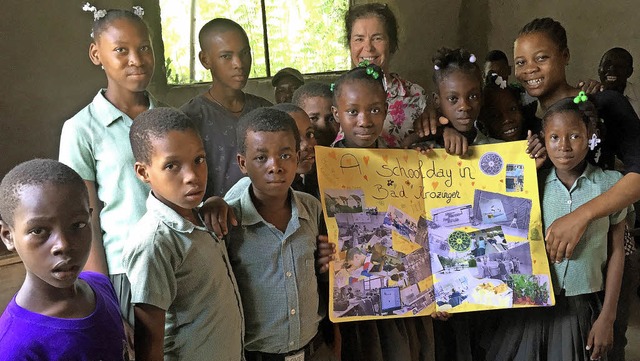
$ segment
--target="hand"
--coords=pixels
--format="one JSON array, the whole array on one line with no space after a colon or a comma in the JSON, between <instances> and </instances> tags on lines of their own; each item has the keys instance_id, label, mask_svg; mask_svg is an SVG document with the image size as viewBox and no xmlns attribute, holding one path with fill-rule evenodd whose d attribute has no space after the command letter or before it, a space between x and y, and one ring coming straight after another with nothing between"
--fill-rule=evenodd
<instances>
[{"instance_id":1,"label":"hand","mask_svg":"<svg viewBox=\"0 0 640 361\"><path fill-rule=\"evenodd\" d=\"M436 319L440 321L447 321L452 315L447 312L441 311L437 311L433 313L432 312L431 317L434 319Z\"/></svg>"},{"instance_id":2,"label":"hand","mask_svg":"<svg viewBox=\"0 0 640 361\"><path fill-rule=\"evenodd\" d=\"M329 262L334 260L335 248L335 244L328 241L328 237L325 235L319 235L317 238L316 263L317 268L319 273L326 273L329 269Z\"/></svg>"},{"instance_id":3,"label":"hand","mask_svg":"<svg viewBox=\"0 0 640 361\"><path fill-rule=\"evenodd\" d=\"M465 137L455 129L452 127L445 127L443 132L443 136L444 148L448 154L453 155L463 156L467 154L468 150L468 141L466 137Z\"/></svg>"},{"instance_id":4,"label":"hand","mask_svg":"<svg viewBox=\"0 0 640 361\"><path fill-rule=\"evenodd\" d=\"M604 90L604 86L599 82L595 80L591 79L589 79L585 81L580 81L577 86L577 88L579 88L583 91L588 94L596 94Z\"/></svg>"},{"instance_id":5,"label":"hand","mask_svg":"<svg viewBox=\"0 0 640 361\"><path fill-rule=\"evenodd\" d=\"M598 360L611 349L613 342L613 322L604 320L599 317L592 326L588 336L586 349L591 351L591 360Z\"/></svg>"},{"instance_id":6,"label":"hand","mask_svg":"<svg viewBox=\"0 0 640 361\"><path fill-rule=\"evenodd\" d=\"M579 211L581 209L576 209L575 211L567 214L555 220L548 228L545 236L546 244L546 248L551 262L560 262L566 258L571 258L574 249L585 231L589 221L588 217L583 217Z\"/></svg>"},{"instance_id":7,"label":"hand","mask_svg":"<svg viewBox=\"0 0 640 361\"><path fill-rule=\"evenodd\" d=\"M528 144L526 152L532 158L536 159L536 167L539 168L543 165L547 158L547 154L546 149L541 139L537 134L533 134L530 129L527 134L527 138Z\"/></svg>"},{"instance_id":8,"label":"hand","mask_svg":"<svg viewBox=\"0 0 640 361\"><path fill-rule=\"evenodd\" d=\"M212 231L220 238L224 237L228 232L228 225L229 223L234 226L238 225L237 220L232 208L225 202L223 198L215 196L206 199L200 210L200 212L203 217L206 227L211 231Z\"/></svg>"},{"instance_id":9,"label":"hand","mask_svg":"<svg viewBox=\"0 0 640 361\"><path fill-rule=\"evenodd\" d=\"M436 135L438 126L449 124L449 119L441 116L438 118L436 110L432 103L428 103L420 117L415 120L413 124L413 131L417 134L419 138L425 137L431 135Z\"/></svg>"}]
</instances>

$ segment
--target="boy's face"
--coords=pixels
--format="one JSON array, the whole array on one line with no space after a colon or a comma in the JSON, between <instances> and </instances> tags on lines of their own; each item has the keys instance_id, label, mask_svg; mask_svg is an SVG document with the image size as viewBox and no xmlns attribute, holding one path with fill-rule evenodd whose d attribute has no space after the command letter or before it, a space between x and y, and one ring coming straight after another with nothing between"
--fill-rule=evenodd
<instances>
[{"instance_id":1,"label":"boy's face","mask_svg":"<svg viewBox=\"0 0 640 361\"><path fill-rule=\"evenodd\" d=\"M151 138L151 159L150 164L136 162L135 167L136 174L142 181L149 183L156 198L185 218L192 219L193 215L192 211L202 200L206 188L207 178L207 167L205 156L205 152L201 138L193 130L179 131L173 130L160 137Z\"/></svg>"},{"instance_id":2,"label":"boy's face","mask_svg":"<svg viewBox=\"0 0 640 361\"><path fill-rule=\"evenodd\" d=\"M90 224L91 212L87 195L76 185L63 185L51 183L23 186L19 191L19 203L13 213L13 227L0 220L1 229L0 234L7 249L17 251L27 271L25 286L40 289L43 293L55 289L72 287L88 258L91 244L91 228Z\"/></svg>"},{"instance_id":3,"label":"boy's face","mask_svg":"<svg viewBox=\"0 0 640 361\"><path fill-rule=\"evenodd\" d=\"M303 83L299 81L299 80L292 76L285 76L279 80L275 87L275 98L276 104L285 103L290 103L292 100L293 94Z\"/></svg>"},{"instance_id":4,"label":"boy's face","mask_svg":"<svg viewBox=\"0 0 640 361\"><path fill-rule=\"evenodd\" d=\"M567 111L553 114L544 120L544 140L548 155L558 172L570 172L578 169L585 159L588 152L588 143L590 136L588 129L584 122L576 113Z\"/></svg>"},{"instance_id":5,"label":"boy's face","mask_svg":"<svg viewBox=\"0 0 640 361\"><path fill-rule=\"evenodd\" d=\"M250 177L255 197L259 199L269 199L286 197L296 174L298 160L294 135L290 132L284 131L267 132L263 131L247 131L245 142L246 151L244 155L238 154L238 163L242 172Z\"/></svg>"},{"instance_id":6,"label":"boy's face","mask_svg":"<svg viewBox=\"0 0 640 361\"><path fill-rule=\"evenodd\" d=\"M444 116L450 120L454 128L460 132L466 132L471 131L474 127L474 122L478 117L481 107L482 102L481 83L477 75L459 71L454 71L446 76L439 82L438 89L438 93L435 100L438 107Z\"/></svg>"},{"instance_id":7,"label":"boy's face","mask_svg":"<svg viewBox=\"0 0 640 361\"><path fill-rule=\"evenodd\" d=\"M330 146L337 136L340 126L334 119L331 108L332 106L332 99L320 96L314 97L307 97L302 101L301 108L308 114L312 124L316 131L316 138L319 145L326 146Z\"/></svg>"},{"instance_id":8,"label":"boy's face","mask_svg":"<svg viewBox=\"0 0 640 361\"><path fill-rule=\"evenodd\" d=\"M296 173L300 174L304 174L308 173L312 170L315 163L315 152L314 148L317 143L315 137L315 133L308 115L303 111L296 112L290 113L288 114L295 120L300 136L300 148L298 165Z\"/></svg>"},{"instance_id":9,"label":"boy's face","mask_svg":"<svg viewBox=\"0 0 640 361\"><path fill-rule=\"evenodd\" d=\"M131 92L139 92L144 91L150 82L154 71L154 56L149 34L143 25L127 19L116 19L111 22L90 47L89 55L92 62L103 67L109 82L109 87L121 88Z\"/></svg>"},{"instance_id":10,"label":"boy's face","mask_svg":"<svg viewBox=\"0 0 640 361\"><path fill-rule=\"evenodd\" d=\"M252 58L250 45L245 38L239 31L231 30L209 34L207 41L207 49L202 50L198 55L203 66L211 72L214 86L222 86L220 87L236 90L241 90L246 85L251 69Z\"/></svg>"},{"instance_id":11,"label":"boy's face","mask_svg":"<svg viewBox=\"0 0 640 361\"><path fill-rule=\"evenodd\" d=\"M335 107L332 107L334 117L341 127L344 133L344 138L346 146L352 148L367 148L375 146L377 138L380 136L387 112L386 93L380 89L370 86L369 82L355 80L343 83L340 88L340 93Z\"/></svg>"},{"instance_id":12,"label":"boy's face","mask_svg":"<svg viewBox=\"0 0 640 361\"><path fill-rule=\"evenodd\" d=\"M619 54L615 52L608 52L602 57L598 70L599 78L605 89L623 92L626 86L627 79L631 76L633 69L632 64L631 64Z\"/></svg>"}]
</instances>

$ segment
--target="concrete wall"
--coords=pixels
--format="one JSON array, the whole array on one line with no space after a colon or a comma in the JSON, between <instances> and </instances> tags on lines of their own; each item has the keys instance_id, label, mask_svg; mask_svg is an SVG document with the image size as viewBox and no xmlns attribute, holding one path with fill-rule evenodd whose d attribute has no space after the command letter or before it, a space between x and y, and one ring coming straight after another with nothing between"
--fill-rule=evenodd
<instances>
[{"instance_id":1,"label":"concrete wall","mask_svg":"<svg viewBox=\"0 0 640 361\"><path fill-rule=\"evenodd\" d=\"M488 2L489 26L486 34L488 49L502 49L512 60L513 44L519 30L527 23L537 17L551 17L561 22L568 33L568 41L571 57L567 71L567 76L570 83L587 78L597 79L597 69L602 53L615 46L625 47L634 56L637 72L630 80L640 79L640 25L637 19L637 11L640 4L637 0L614 0L605 2L597 0L564 1L552 0L522 1L508 0L478 0Z\"/></svg>"}]
</instances>

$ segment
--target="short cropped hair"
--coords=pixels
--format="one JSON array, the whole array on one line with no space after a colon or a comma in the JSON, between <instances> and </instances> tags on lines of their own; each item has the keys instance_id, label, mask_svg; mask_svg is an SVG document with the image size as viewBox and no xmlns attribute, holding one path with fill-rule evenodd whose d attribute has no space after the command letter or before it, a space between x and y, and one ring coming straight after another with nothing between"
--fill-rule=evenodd
<instances>
[{"instance_id":1,"label":"short cropped hair","mask_svg":"<svg viewBox=\"0 0 640 361\"><path fill-rule=\"evenodd\" d=\"M302 108L297 105L290 103L281 103L273 106L271 107L274 109L282 111L288 114L290 114L300 112L306 113Z\"/></svg>"},{"instance_id":2,"label":"short cropped hair","mask_svg":"<svg viewBox=\"0 0 640 361\"><path fill-rule=\"evenodd\" d=\"M443 79L455 71L461 71L468 74L477 76L479 83L482 84L482 73L478 65L474 55L465 49L460 48L454 49L445 48L443 47L438 50L432 60L434 65L435 70L433 74L433 78L436 89Z\"/></svg>"},{"instance_id":3,"label":"short cropped hair","mask_svg":"<svg viewBox=\"0 0 640 361\"><path fill-rule=\"evenodd\" d=\"M507 56L503 51L499 50L492 50L487 54L485 58L485 62L505 61L508 65L509 61L507 57Z\"/></svg>"},{"instance_id":4,"label":"short cropped hair","mask_svg":"<svg viewBox=\"0 0 640 361\"><path fill-rule=\"evenodd\" d=\"M631 69L633 66L633 58L629 51L623 48L619 47L614 47L605 52L602 57L600 61L601 65L603 61L606 56L612 54L610 55L615 55L622 59Z\"/></svg>"},{"instance_id":5,"label":"short cropped hair","mask_svg":"<svg viewBox=\"0 0 640 361\"><path fill-rule=\"evenodd\" d=\"M243 155L246 154L246 137L249 132L277 132L281 131L290 132L294 137L296 143L295 150L298 151L300 147L300 135L296 124L293 118L287 112L270 107L256 109L244 115L239 119L236 133L237 139L238 152Z\"/></svg>"},{"instance_id":6,"label":"short cropped hair","mask_svg":"<svg viewBox=\"0 0 640 361\"><path fill-rule=\"evenodd\" d=\"M314 82L306 83L294 91L292 99L292 103L298 106L302 106L304 101L309 98L314 97L321 97L329 99L333 99L333 94L329 85L324 83Z\"/></svg>"},{"instance_id":7,"label":"short cropped hair","mask_svg":"<svg viewBox=\"0 0 640 361\"><path fill-rule=\"evenodd\" d=\"M189 117L185 114L177 109L166 107L160 107L147 110L136 117L130 129L129 138L135 161L150 164L151 160L152 149L151 140L155 138L161 138L171 131L185 131L190 130L199 135L199 131Z\"/></svg>"},{"instance_id":8,"label":"short cropped hair","mask_svg":"<svg viewBox=\"0 0 640 361\"><path fill-rule=\"evenodd\" d=\"M22 163L16 166L5 175L0 184L0 216L2 220L13 226L14 218L14 212L20 201L20 193L22 189L27 186L37 186L49 183L59 185L67 185L77 187L88 200L88 192L83 179L73 169L66 165L55 160L49 159L34 159Z\"/></svg>"},{"instance_id":9,"label":"short cropped hair","mask_svg":"<svg viewBox=\"0 0 640 361\"><path fill-rule=\"evenodd\" d=\"M239 24L232 20L225 18L214 18L205 24L201 29L198 36L199 41L200 49L204 51L207 49L207 38L212 34L216 33L220 33L230 31L236 31L240 33L244 38L249 45L249 39L247 34L245 30Z\"/></svg>"}]
</instances>

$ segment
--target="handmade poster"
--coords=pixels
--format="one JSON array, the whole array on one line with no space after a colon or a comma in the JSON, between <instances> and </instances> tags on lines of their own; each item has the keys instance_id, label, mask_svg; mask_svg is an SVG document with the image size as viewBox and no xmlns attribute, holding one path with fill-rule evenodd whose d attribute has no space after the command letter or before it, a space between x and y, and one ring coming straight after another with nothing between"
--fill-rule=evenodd
<instances>
[{"instance_id":1,"label":"handmade poster","mask_svg":"<svg viewBox=\"0 0 640 361\"><path fill-rule=\"evenodd\" d=\"M504 308L551 306L555 303L544 244L535 162L525 153L526 141L469 147L472 155L464 158L447 155L444 150L435 150L427 156L413 150L316 148L318 179L330 241L336 244L338 253L335 261L330 264L330 319L337 322L396 317L424 316L440 310L453 313Z\"/></svg>"}]
</instances>

